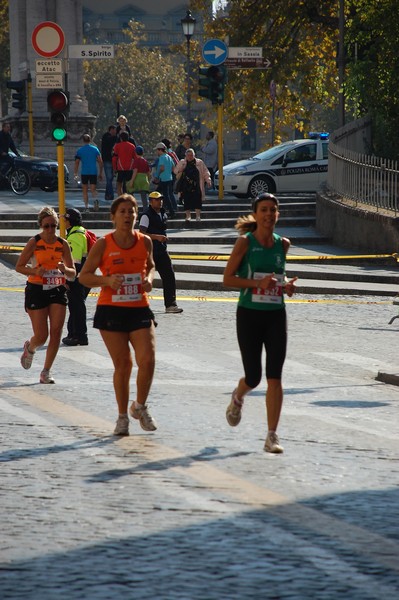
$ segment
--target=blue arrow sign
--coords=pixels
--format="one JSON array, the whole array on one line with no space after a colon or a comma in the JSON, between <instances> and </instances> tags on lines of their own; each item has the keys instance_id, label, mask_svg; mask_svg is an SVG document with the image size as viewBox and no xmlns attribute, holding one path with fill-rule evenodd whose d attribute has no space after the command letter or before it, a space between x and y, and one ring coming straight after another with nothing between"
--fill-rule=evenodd
<instances>
[{"instance_id":1,"label":"blue arrow sign","mask_svg":"<svg viewBox=\"0 0 399 600\"><path fill-rule=\"evenodd\" d=\"M207 62L212 65L217 65L221 64L226 60L228 53L228 48L226 44L221 40L217 39L213 39L205 42L202 49L202 53L203 59Z\"/></svg>"}]
</instances>

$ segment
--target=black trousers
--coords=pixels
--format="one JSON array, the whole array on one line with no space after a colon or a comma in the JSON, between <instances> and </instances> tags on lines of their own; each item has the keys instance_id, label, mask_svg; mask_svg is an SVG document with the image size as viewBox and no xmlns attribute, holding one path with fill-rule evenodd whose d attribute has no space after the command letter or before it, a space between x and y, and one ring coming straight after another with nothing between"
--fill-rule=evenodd
<instances>
[{"instance_id":1,"label":"black trousers","mask_svg":"<svg viewBox=\"0 0 399 600\"><path fill-rule=\"evenodd\" d=\"M155 266L162 280L163 288L164 303L166 308L176 304L176 284L174 271L170 257L166 250L162 252L154 254L154 258Z\"/></svg>"},{"instance_id":2,"label":"black trousers","mask_svg":"<svg viewBox=\"0 0 399 600\"><path fill-rule=\"evenodd\" d=\"M67 322L68 337L80 340L87 339L86 305L85 301L90 290L81 284L77 278L72 282L68 282L68 288L67 292L69 313L68 324Z\"/></svg>"}]
</instances>

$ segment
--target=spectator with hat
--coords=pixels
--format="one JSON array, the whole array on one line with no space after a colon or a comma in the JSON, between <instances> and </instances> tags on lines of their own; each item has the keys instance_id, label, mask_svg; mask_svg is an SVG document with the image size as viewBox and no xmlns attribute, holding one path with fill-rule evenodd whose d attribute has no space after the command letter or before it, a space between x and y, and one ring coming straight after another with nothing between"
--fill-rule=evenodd
<instances>
[{"instance_id":1,"label":"spectator with hat","mask_svg":"<svg viewBox=\"0 0 399 600\"><path fill-rule=\"evenodd\" d=\"M157 191L149 193L149 200L150 206L143 214L140 220L139 227L140 232L146 234L152 239L153 247L153 256L156 268L162 280L165 312L175 314L183 312L183 309L177 306L176 299L176 284L174 271L169 254L167 250L167 237L166 233L167 227L167 217L165 209L163 207L163 195Z\"/></svg>"},{"instance_id":2,"label":"spectator with hat","mask_svg":"<svg viewBox=\"0 0 399 600\"><path fill-rule=\"evenodd\" d=\"M72 256L77 275L75 279L67 281L67 291L69 315L67 326L68 335L62 339L63 344L69 346L84 346L88 344L86 313L86 299L90 289L82 285L79 280L79 274L81 270L88 253L86 231L82 224L82 217L80 211L71 207L62 217L65 219L65 223L67 234L66 239L71 249Z\"/></svg>"},{"instance_id":3,"label":"spectator with hat","mask_svg":"<svg viewBox=\"0 0 399 600\"><path fill-rule=\"evenodd\" d=\"M175 197L173 193L173 174L174 162L171 156L168 154L166 145L162 142L159 142L154 149L157 151L158 159L155 172L154 181L158 187L158 192L163 196L170 218L174 217L177 210L177 205Z\"/></svg>"}]
</instances>

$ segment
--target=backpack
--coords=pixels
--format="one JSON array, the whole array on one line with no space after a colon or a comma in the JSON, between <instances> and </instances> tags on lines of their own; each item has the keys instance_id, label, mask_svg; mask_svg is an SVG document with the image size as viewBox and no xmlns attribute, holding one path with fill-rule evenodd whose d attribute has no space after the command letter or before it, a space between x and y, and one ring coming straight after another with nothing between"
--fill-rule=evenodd
<instances>
[{"instance_id":1,"label":"backpack","mask_svg":"<svg viewBox=\"0 0 399 600\"><path fill-rule=\"evenodd\" d=\"M93 231L86 229L85 232L86 237L87 241L87 253L89 254L90 251L92 247L93 247L97 240L98 239L96 235Z\"/></svg>"}]
</instances>

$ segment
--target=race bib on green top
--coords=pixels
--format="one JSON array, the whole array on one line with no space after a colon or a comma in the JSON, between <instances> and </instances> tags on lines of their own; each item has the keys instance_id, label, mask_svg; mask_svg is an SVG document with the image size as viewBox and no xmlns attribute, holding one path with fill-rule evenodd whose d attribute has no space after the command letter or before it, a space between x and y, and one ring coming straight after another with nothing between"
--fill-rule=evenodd
<instances>
[{"instance_id":1,"label":"race bib on green top","mask_svg":"<svg viewBox=\"0 0 399 600\"><path fill-rule=\"evenodd\" d=\"M276 280L275 286L271 289L253 288L252 291L252 302L275 304L282 304L283 294L283 290L284 274L275 274L274 276ZM271 273L254 273L253 278L256 279L262 279L267 276L271 276Z\"/></svg>"}]
</instances>

